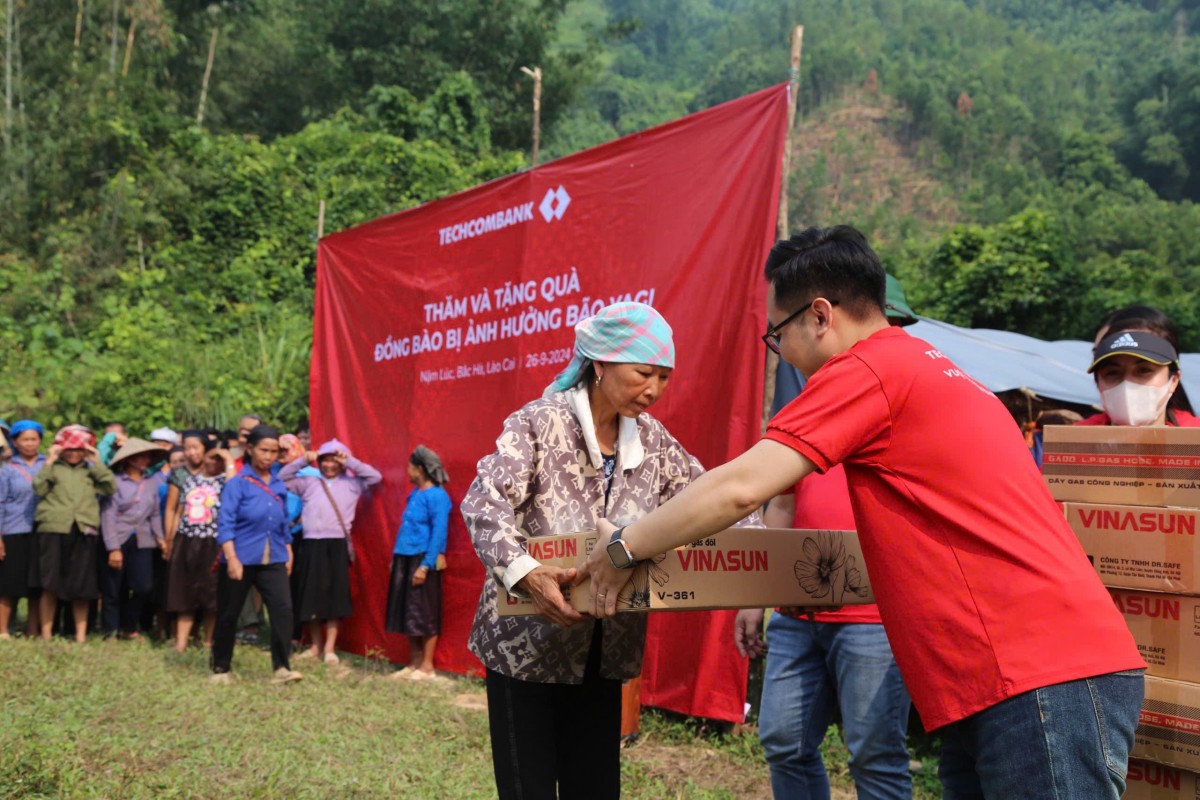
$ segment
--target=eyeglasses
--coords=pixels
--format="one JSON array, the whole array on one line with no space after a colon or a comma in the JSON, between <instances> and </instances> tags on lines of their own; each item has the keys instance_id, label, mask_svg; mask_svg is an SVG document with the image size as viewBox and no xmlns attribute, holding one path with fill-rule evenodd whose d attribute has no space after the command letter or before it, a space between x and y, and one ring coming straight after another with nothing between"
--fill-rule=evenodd
<instances>
[{"instance_id":1,"label":"eyeglasses","mask_svg":"<svg viewBox=\"0 0 1200 800\"><path fill-rule=\"evenodd\" d=\"M776 354L780 354L780 331L788 324L799 317L811 308L813 301L811 301L790 315L778 324L774 326L769 327L768 331L761 337L763 342L770 350ZM829 305L838 306L838 300L831 300Z\"/></svg>"}]
</instances>

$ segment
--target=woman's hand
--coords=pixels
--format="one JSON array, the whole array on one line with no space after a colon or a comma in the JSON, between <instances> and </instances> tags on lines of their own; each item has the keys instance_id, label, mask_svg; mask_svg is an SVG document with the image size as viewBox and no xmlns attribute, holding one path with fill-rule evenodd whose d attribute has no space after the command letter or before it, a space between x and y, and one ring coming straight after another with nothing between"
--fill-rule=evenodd
<instances>
[{"instance_id":1,"label":"woman's hand","mask_svg":"<svg viewBox=\"0 0 1200 800\"><path fill-rule=\"evenodd\" d=\"M162 540L158 540L158 544L162 552L162 559L169 562L172 549L172 541L169 539L164 539Z\"/></svg>"},{"instance_id":2,"label":"woman's hand","mask_svg":"<svg viewBox=\"0 0 1200 800\"><path fill-rule=\"evenodd\" d=\"M4 560L6 556L5 548L2 535L0 537L0 561Z\"/></svg>"},{"instance_id":3,"label":"woman's hand","mask_svg":"<svg viewBox=\"0 0 1200 800\"><path fill-rule=\"evenodd\" d=\"M230 580L237 581L242 581L244 572L242 562L235 556L231 558L227 556L227 574Z\"/></svg>"},{"instance_id":4,"label":"woman's hand","mask_svg":"<svg viewBox=\"0 0 1200 800\"><path fill-rule=\"evenodd\" d=\"M617 527L603 518L597 522L599 541L574 580L574 585L578 586L585 580L590 578L589 595L589 604L592 615L598 618L615 616L618 596L632 577L633 569L618 569L613 565L606 548Z\"/></svg>"},{"instance_id":5,"label":"woman's hand","mask_svg":"<svg viewBox=\"0 0 1200 800\"><path fill-rule=\"evenodd\" d=\"M542 565L534 569L519 581L514 588L531 597L535 605L536 613L554 624L567 627L582 621L586 618L568 604L562 594L561 586L569 585L577 577L577 570Z\"/></svg>"},{"instance_id":6,"label":"woman's hand","mask_svg":"<svg viewBox=\"0 0 1200 800\"><path fill-rule=\"evenodd\" d=\"M63 449L61 445L53 444L49 449L47 455L47 460L44 466L48 466L56 462L61 454Z\"/></svg>"},{"instance_id":7,"label":"woman's hand","mask_svg":"<svg viewBox=\"0 0 1200 800\"><path fill-rule=\"evenodd\" d=\"M123 553L120 549L109 552L108 557L108 566L112 569L119 570L123 568Z\"/></svg>"},{"instance_id":8,"label":"woman's hand","mask_svg":"<svg viewBox=\"0 0 1200 800\"><path fill-rule=\"evenodd\" d=\"M426 581L429 571L427 567L422 565L416 570L414 572L411 579L411 585L414 587L421 587Z\"/></svg>"},{"instance_id":9,"label":"woman's hand","mask_svg":"<svg viewBox=\"0 0 1200 800\"><path fill-rule=\"evenodd\" d=\"M735 645L739 654L743 657L754 659L758 657L766 651L766 643L762 635L762 624L765 613L763 609L743 609L738 612L735 619L734 636Z\"/></svg>"}]
</instances>

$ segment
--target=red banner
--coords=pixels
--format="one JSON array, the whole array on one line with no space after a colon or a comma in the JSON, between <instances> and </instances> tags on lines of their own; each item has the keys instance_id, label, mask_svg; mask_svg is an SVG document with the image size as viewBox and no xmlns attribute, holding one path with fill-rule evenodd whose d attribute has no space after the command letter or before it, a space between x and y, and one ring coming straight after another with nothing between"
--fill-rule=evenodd
<instances>
[{"instance_id":1,"label":"red banner","mask_svg":"<svg viewBox=\"0 0 1200 800\"><path fill-rule=\"evenodd\" d=\"M326 237L319 243L310 400L315 443L335 435L385 475L383 485L360 507L354 529L359 553L353 577L355 615L343 627L338 641L357 653L379 653L396 662L408 658L405 637L384 633L384 614L393 545L409 490L405 464L415 445L426 444L442 456L451 478L447 487L456 505L473 479L477 460L492 450L506 416L539 394L572 355L574 323L612 301L637 300L656 306L673 326L678 362L668 390L651 412L705 465L717 465L746 450L758 438L761 414L766 292L760 269L774 237L786 119L786 86L779 86L465 192ZM651 622L642 702L702 717L741 721L747 668L732 647L732 612L659 614ZM444 579L444 628L437 655L439 669L478 674L482 667L465 645L485 574L457 512L452 515Z\"/></svg>"}]
</instances>

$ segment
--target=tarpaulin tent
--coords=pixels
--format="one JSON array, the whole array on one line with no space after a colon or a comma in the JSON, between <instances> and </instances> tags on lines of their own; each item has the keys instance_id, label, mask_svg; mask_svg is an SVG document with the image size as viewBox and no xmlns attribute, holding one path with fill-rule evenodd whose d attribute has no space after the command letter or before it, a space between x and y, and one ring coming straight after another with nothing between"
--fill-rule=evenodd
<instances>
[{"instance_id":1,"label":"tarpaulin tent","mask_svg":"<svg viewBox=\"0 0 1200 800\"><path fill-rule=\"evenodd\" d=\"M1092 343L1088 341L1066 340L1048 341L1017 333L987 329L970 329L923 317L919 322L906 328L909 333L930 343L963 370L997 394L1017 390L1031 393L1039 397L1076 405L1098 407L1099 399L1093 378L1087 371L1092 359ZM1181 379L1188 398L1200 398L1200 354L1181 354Z\"/></svg>"}]
</instances>

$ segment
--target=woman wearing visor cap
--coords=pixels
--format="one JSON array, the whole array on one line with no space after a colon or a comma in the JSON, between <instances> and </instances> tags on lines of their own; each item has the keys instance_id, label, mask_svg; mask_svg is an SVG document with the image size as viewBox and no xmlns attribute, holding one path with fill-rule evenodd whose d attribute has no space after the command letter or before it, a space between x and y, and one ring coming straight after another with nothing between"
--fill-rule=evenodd
<instances>
[{"instance_id":1,"label":"woman wearing visor cap","mask_svg":"<svg viewBox=\"0 0 1200 800\"><path fill-rule=\"evenodd\" d=\"M1104 411L1077 423L1083 425L1161 426L1200 427L1200 420L1180 407L1180 373L1177 337L1174 326L1166 316L1150 306L1129 307L1130 314L1124 308L1111 314L1098 332L1099 338L1093 350L1093 360L1088 369L1094 376Z\"/></svg>"}]
</instances>

